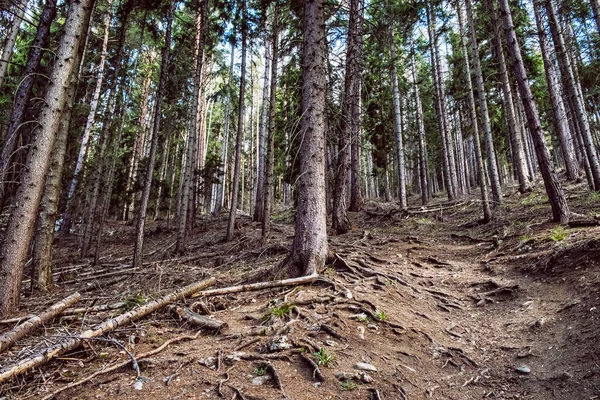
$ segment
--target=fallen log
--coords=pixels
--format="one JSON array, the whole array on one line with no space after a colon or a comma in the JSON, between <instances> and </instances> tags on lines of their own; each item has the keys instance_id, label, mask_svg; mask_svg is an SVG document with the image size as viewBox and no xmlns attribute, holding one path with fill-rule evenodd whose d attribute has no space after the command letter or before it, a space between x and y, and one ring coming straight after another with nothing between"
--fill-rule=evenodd
<instances>
[{"instance_id":1,"label":"fallen log","mask_svg":"<svg viewBox=\"0 0 600 400\"><path fill-rule=\"evenodd\" d=\"M196 313L190 310L186 307L170 306L168 310L175 314L179 317L179 318L188 322L195 326L216 331L220 331L228 327L227 323L214 319L212 319Z\"/></svg>"},{"instance_id":2,"label":"fallen log","mask_svg":"<svg viewBox=\"0 0 600 400\"><path fill-rule=\"evenodd\" d=\"M323 280L317 273L311 275L295 278L272 281L261 282L215 289L207 290L199 292L191 296L192 298L213 296L236 293L247 291L259 290L276 287L293 286Z\"/></svg>"},{"instance_id":3,"label":"fallen log","mask_svg":"<svg viewBox=\"0 0 600 400\"><path fill-rule=\"evenodd\" d=\"M35 315L26 321L0 336L0 353L6 350L19 340L38 328L58 315L64 310L77 302L81 299L81 295L79 293L75 293L54 304L42 313L38 315Z\"/></svg>"},{"instance_id":4,"label":"fallen log","mask_svg":"<svg viewBox=\"0 0 600 400\"><path fill-rule=\"evenodd\" d=\"M52 359L74 349L78 348L85 340L103 335L131 322L142 318L164 307L170 303L184 298L190 295L216 283L216 278L210 278L189 285L151 302L111 319L104 321L103 323L83 332L77 337L73 337L49 347L36 354L32 355L4 368L0 369L0 384L13 377L21 374L33 368L38 367L48 362Z\"/></svg>"}]
</instances>

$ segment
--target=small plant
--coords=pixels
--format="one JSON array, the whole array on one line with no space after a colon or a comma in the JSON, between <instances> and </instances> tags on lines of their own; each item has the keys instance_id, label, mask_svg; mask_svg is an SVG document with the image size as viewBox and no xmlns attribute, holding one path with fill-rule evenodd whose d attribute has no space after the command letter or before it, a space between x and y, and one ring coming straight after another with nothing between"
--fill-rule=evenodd
<instances>
[{"instance_id":1,"label":"small plant","mask_svg":"<svg viewBox=\"0 0 600 400\"><path fill-rule=\"evenodd\" d=\"M121 308L122 310L127 311L131 310L136 307L142 305L146 304L148 300L142 293L138 293L133 296L129 298L128 298L124 301L124 305Z\"/></svg>"},{"instance_id":2,"label":"small plant","mask_svg":"<svg viewBox=\"0 0 600 400\"><path fill-rule=\"evenodd\" d=\"M532 237L528 234L527 233L519 237L519 239L518 239L520 243L525 243L532 239Z\"/></svg>"},{"instance_id":3,"label":"small plant","mask_svg":"<svg viewBox=\"0 0 600 400\"><path fill-rule=\"evenodd\" d=\"M289 314L293 305L287 304L282 304L281 306L275 307L271 307L269 311L269 316L273 316L279 318L283 318Z\"/></svg>"},{"instance_id":4,"label":"small plant","mask_svg":"<svg viewBox=\"0 0 600 400\"><path fill-rule=\"evenodd\" d=\"M350 380L345 380L341 385L344 390L348 390L348 391L356 389L359 386Z\"/></svg>"},{"instance_id":5,"label":"small plant","mask_svg":"<svg viewBox=\"0 0 600 400\"><path fill-rule=\"evenodd\" d=\"M388 318L387 314L382 310L376 310L375 313L376 319L382 322L387 320Z\"/></svg>"},{"instance_id":6,"label":"small plant","mask_svg":"<svg viewBox=\"0 0 600 400\"><path fill-rule=\"evenodd\" d=\"M260 366L255 368L254 369L253 371L256 376L263 376L265 375L267 370L267 366L263 365Z\"/></svg>"},{"instance_id":7,"label":"small plant","mask_svg":"<svg viewBox=\"0 0 600 400\"><path fill-rule=\"evenodd\" d=\"M390 279L388 278L385 283L386 283L387 286L396 286L396 281L392 279Z\"/></svg>"},{"instance_id":8,"label":"small plant","mask_svg":"<svg viewBox=\"0 0 600 400\"><path fill-rule=\"evenodd\" d=\"M600 201L600 192L596 191L590 191L587 196L589 202L596 203Z\"/></svg>"},{"instance_id":9,"label":"small plant","mask_svg":"<svg viewBox=\"0 0 600 400\"><path fill-rule=\"evenodd\" d=\"M558 242L564 240L568 235L565 229L561 226L558 226L552 230L550 234L550 239L556 242Z\"/></svg>"},{"instance_id":10,"label":"small plant","mask_svg":"<svg viewBox=\"0 0 600 400\"><path fill-rule=\"evenodd\" d=\"M317 360L317 365L322 366L330 367L334 360L334 357L332 353L327 353L327 351L323 348L319 348L321 349L317 352L313 353Z\"/></svg>"}]
</instances>

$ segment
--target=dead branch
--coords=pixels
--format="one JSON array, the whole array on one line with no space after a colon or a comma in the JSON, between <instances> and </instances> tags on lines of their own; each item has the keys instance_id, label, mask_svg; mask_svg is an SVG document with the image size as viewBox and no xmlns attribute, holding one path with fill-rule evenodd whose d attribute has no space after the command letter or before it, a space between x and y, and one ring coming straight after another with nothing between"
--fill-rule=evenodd
<instances>
[{"instance_id":1,"label":"dead branch","mask_svg":"<svg viewBox=\"0 0 600 400\"><path fill-rule=\"evenodd\" d=\"M192 311L186 307L173 306L169 306L169 311L175 314L181 319L186 321L198 327L212 330L219 331L227 328L228 327L227 323L218 320L205 317Z\"/></svg>"},{"instance_id":2,"label":"dead branch","mask_svg":"<svg viewBox=\"0 0 600 400\"><path fill-rule=\"evenodd\" d=\"M133 321L140 319L164 307L172 302L186 297L196 292L216 283L216 279L210 278L205 280L194 283L135 309L108 320L97 326L83 332L76 338L71 338L63 342L49 347L34 355L21 360L0 370L0 383L4 382L8 379L23 373L31 369L42 365L54 358L79 347L85 339L101 336Z\"/></svg>"},{"instance_id":3,"label":"dead branch","mask_svg":"<svg viewBox=\"0 0 600 400\"><path fill-rule=\"evenodd\" d=\"M200 297L215 296L219 295L236 293L278 287L291 286L315 282L316 281L323 280L317 273L310 275L297 278L293 278L273 281L268 281L222 288L202 291L197 293L192 296L193 298Z\"/></svg>"},{"instance_id":4,"label":"dead branch","mask_svg":"<svg viewBox=\"0 0 600 400\"><path fill-rule=\"evenodd\" d=\"M74 382L68 384L63 387L56 390L42 399L43 400L47 400L51 399L58 394L64 391L81 385L100 375L106 374L126 366L131 363L131 358L126 361L120 362L99 371L97 371L86 377ZM155 349L139 355L136 357L137 361L147 358L160 352L171 344L186 340L193 340L197 338L202 331L198 331L195 335L185 335L170 339L164 342L162 345Z\"/></svg>"},{"instance_id":5,"label":"dead branch","mask_svg":"<svg viewBox=\"0 0 600 400\"><path fill-rule=\"evenodd\" d=\"M86 313L100 312L113 310L121 308L127 304L124 302L118 302L111 304L105 304L96 306L84 307L68 309L62 312L61 315L70 315Z\"/></svg>"},{"instance_id":6,"label":"dead branch","mask_svg":"<svg viewBox=\"0 0 600 400\"><path fill-rule=\"evenodd\" d=\"M65 309L79 301L81 297L80 293L75 293L53 305L38 316L34 316L22 324L16 327L10 331L0 335L0 353L6 350L19 340L35 330L61 313Z\"/></svg>"}]
</instances>

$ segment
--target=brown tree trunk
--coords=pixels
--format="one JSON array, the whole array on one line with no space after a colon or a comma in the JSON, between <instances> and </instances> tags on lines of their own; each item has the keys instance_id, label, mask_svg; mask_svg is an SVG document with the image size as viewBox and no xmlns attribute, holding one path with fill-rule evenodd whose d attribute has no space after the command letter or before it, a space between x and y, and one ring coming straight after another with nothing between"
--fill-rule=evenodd
<instances>
[{"instance_id":1,"label":"brown tree trunk","mask_svg":"<svg viewBox=\"0 0 600 400\"><path fill-rule=\"evenodd\" d=\"M71 3L65 25L65 30L59 44L54 67L50 77L50 83L45 96L45 103L39 119L39 126L36 130L16 197L19 206L10 215L2 248L3 256L0 262L0 317L4 317L18 308L23 269L29 248L38 208L43 191L44 179L49 167L53 148L59 128L61 115L65 104L79 44L86 34L89 14L92 10L94 0L75 0Z\"/></svg>"},{"instance_id":2,"label":"brown tree trunk","mask_svg":"<svg viewBox=\"0 0 600 400\"><path fill-rule=\"evenodd\" d=\"M415 59L414 55L415 49L411 39L411 68L414 92L415 106L415 115L418 132L419 162L420 180L421 201L422 205L428 204L430 195L429 188L427 168L427 156L425 136L425 130L423 116L422 104L420 96L416 71Z\"/></svg>"},{"instance_id":3,"label":"brown tree trunk","mask_svg":"<svg viewBox=\"0 0 600 400\"><path fill-rule=\"evenodd\" d=\"M506 40L512 63L513 70L521 96L531 134L534 144L539 166L544 182L546 190L552 209L553 217L553 221L563 224L568 223L569 216L569 212L565 196L557 175L551 162L549 152L547 148L538 113L528 81L525 70L510 11L508 0L498 0L499 7L501 12L501 17L504 23L504 28Z\"/></svg>"},{"instance_id":4,"label":"brown tree trunk","mask_svg":"<svg viewBox=\"0 0 600 400\"><path fill-rule=\"evenodd\" d=\"M20 0L13 5L14 10L12 22L10 30L5 42L4 45L0 60L0 88L1 88L5 79L10 61L14 48L23 18L25 10L27 6L27 0Z\"/></svg>"},{"instance_id":5,"label":"brown tree trunk","mask_svg":"<svg viewBox=\"0 0 600 400\"><path fill-rule=\"evenodd\" d=\"M273 46L269 37L265 37L265 61L263 82L262 103L260 108L261 112L257 144L258 149L257 154L258 163L257 167L256 194L253 216L253 220L257 222L264 220L264 199L266 164L268 162L267 153L267 141L268 117L270 108L269 105L269 73L271 73L271 62ZM277 63L273 59L273 68L276 68ZM277 2L275 6L277 9Z\"/></svg>"},{"instance_id":6,"label":"brown tree trunk","mask_svg":"<svg viewBox=\"0 0 600 400\"><path fill-rule=\"evenodd\" d=\"M302 72L302 113L300 131L301 142L300 153L300 174L298 180L298 202L296 220L296 228L292 251L287 260L288 273L292 277L316 274L319 268L324 265L328 252L326 217L325 176L325 94L326 90L325 79L325 37L324 0L307 0L304 4Z\"/></svg>"}]
</instances>

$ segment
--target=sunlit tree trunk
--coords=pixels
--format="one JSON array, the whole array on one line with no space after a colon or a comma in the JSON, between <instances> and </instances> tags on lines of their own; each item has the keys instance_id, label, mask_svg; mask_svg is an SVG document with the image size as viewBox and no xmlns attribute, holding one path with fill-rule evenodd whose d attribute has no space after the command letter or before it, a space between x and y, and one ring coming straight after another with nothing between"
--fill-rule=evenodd
<instances>
[{"instance_id":1,"label":"sunlit tree trunk","mask_svg":"<svg viewBox=\"0 0 600 400\"><path fill-rule=\"evenodd\" d=\"M12 22L10 30L4 45L0 60L0 89L4 82L10 62L12 56L14 52L14 48L23 18L25 10L27 6L27 0L21 0L14 3L13 9L14 9Z\"/></svg>"},{"instance_id":2,"label":"sunlit tree trunk","mask_svg":"<svg viewBox=\"0 0 600 400\"><path fill-rule=\"evenodd\" d=\"M425 130L423 118L422 102L421 102L416 71L416 66L414 54L415 49L411 41L411 67L414 93L415 107L415 115L418 132L419 162L420 178L421 203L424 205L428 204L430 196L428 179L427 162L427 156L425 136Z\"/></svg>"},{"instance_id":3,"label":"sunlit tree trunk","mask_svg":"<svg viewBox=\"0 0 600 400\"><path fill-rule=\"evenodd\" d=\"M264 190L266 155L266 141L269 106L269 77L271 66L271 57L272 46L270 38L265 38L265 64L264 69L262 99L260 123L258 135L258 158L256 189L256 197L253 216L253 221L263 221L264 217ZM276 63L274 60L272 68L276 68Z\"/></svg>"},{"instance_id":4,"label":"sunlit tree trunk","mask_svg":"<svg viewBox=\"0 0 600 400\"><path fill-rule=\"evenodd\" d=\"M38 208L43 193L45 177L50 165L54 144L56 140L62 114L66 101L79 45L85 35L94 0L74 0L70 5L64 29L56 55L56 61L50 77L44 100L45 104L41 112L36 130L16 196L19 207L14 209L9 218L5 234L0 262L0 317L4 318L19 306L22 274L32 236Z\"/></svg>"},{"instance_id":5,"label":"sunlit tree trunk","mask_svg":"<svg viewBox=\"0 0 600 400\"><path fill-rule=\"evenodd\" d=\"M400 203L400 207L403 209L407 208L406 178L405 169L405 161L402 122L402 111L398 81L397 64L395 45L393 38L393 31L391 27L390 28L391 76L393 90L394 120L395 135L397 148L397 161L398 191L398 195Z\"/></svg>"},{"instance_id":6,"label":"sunlit tree trunk","mask_svg":"<svg viewBox=\"0 0 600 400\"><path fill-rule=\"evenodd\" d=\"M531 134L534 144L539 166L544 182L546 190L552 209L553 217L553 221L561 223L567 223L569 218L569 211L564 193L550 159L550 155L546 145L536 105L533 98L525 70L510 11L508 0L498 0L499 7L501 12L501 17L503 21L506 40L512 64L513 71L521 96Z\"/></svg>"}]
</instances>

